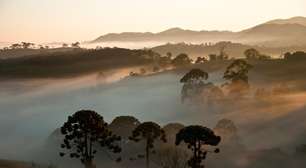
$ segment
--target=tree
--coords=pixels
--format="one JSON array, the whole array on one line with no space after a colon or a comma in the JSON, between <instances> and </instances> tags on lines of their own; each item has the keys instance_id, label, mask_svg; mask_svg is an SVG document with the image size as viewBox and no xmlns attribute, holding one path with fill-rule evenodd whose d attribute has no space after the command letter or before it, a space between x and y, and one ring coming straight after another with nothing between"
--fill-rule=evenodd
<instances>
[{"instance_id":1,"label":"tree","mask_svg":"<svg viewBox=\"0 0 306 168\"><path fill-rule=\"evenodd\" d=\"M189 58L187 54L183 53L182 53L178 55L172 60L172 64L175 66L185 66L191 64L192 60Z\"/></svg>"},{"instance_id":2,"label":"tree","mask_svg":"<svg viewBox=\"0 0 306 168\"><path fill-rule=\"evenodd\" d=\"M76 43L72 43L71 46L71 47L76 48L80 48L80 43L78 42L74 42Z\"/></svg>"},{"instance_id":3,"label":"tree","mask_svg":"<svg viewBox=\"0 0 306 168\"><path fill-rule=\"evenodd\" d=\"M217 59L217 55L215 54L209 54L208 57L209 55L209 60L212 61L216 61Z\"/></svg>"},{"instance_id":4,"label":"tree","mask_svg":"<svg viewBox=\"0 0 306 168\"><path fill-rule=\"evenodd\" d=\"M45 49L43 45L39 45L39 47L38 45L39 49L42 49L40 50Z\"/></svg>"},{"instance_id":5,"label":"tree","mask_svg":"<svg viewBox=\"0 0 306 168\"><path fill-rule=\"evenodd\" d=\"M271 59L271 56L265 55L266 54L261 54L260 52L253 48L251 48L246 50L245 50L244 54L246 57L246 59L254 59L252 60L256 59L261 60L266 60Z\"/></svg>"},{"instance_id":6,"label":"tree","mask_svg":"<svg viewBox=\"0 0 306 168\"><path fill-rule=\"evenodd\" d=\"M188 148L192 150L193 154L193 156L189 159L188 164L190 167L195 168L202 168L205 166L201 166L201 162L205 159L208 152L211 152L206 149L202 148L205 145L217 146L221 140L221 136L216 136L212 130L206 127L195 125L191 125L193 126L188 126L182 129L178 132L176 136L176 140L175 144L179 146L182 141L188 145ZM220 152L218 148L217 148L213 151L216 153Z\"/></svg>"},{"instance_id":7,"label":"tree","mask_svg":"<svg viewBox=\"0 0 306 168\"><path fill-rule=\"evenodd\" d=\"M145 142L145 151L146 163L146 167L149 168L150 162L150 154L154 148L154 142L158 137L162 142L166 142L166 136L164 130L157 124L153 122L145 122L139 125L133 130L132 135L130 138L130 140L137 142L144 140Z\"/></svg>"},{"instance_id":8,"label":"tree","mask_svg":"<svg viewBox=\"0 0 306 168\"><path fill-rule=\"evenodd\" d=\"M284 59L290 59L288 58L292 55L291 54L290 52L286 52L284 55Z\"/></svg>"},{"instance_id":9,"label":"tree","mask_svg":"<svg viewBox=\"0 0 306 168\"><path fill-rule=\"evenodd\" d=\"M93 163L94 155L98 152L94 148L98 143L101 147L105 147L114 153L118 153L121 152L121 148L115 142L122 140L118 135L113 135L111 131L107 128L107 123L103 121L103 117L94 111L86 110L77 111L77 112L71 116L69 116L67 122L65 122L61 128L61 133L65 136L61 147L67 151L66 153L60 151L60 156L63 156L69 153L71 158L80 159L83 164L84 164L86 168L91 168L95 167Z\"/></svg>"},{"instance_id":10,"label":"tree","mask_svg":"<svg viewBox=\"0 0 306 168\"><path fill-rule=\"evenodd\" d=\"M224 74L224 79L229 80L231 80L233 82L239 81L243 81L247 83L248 83L248 74L249 70L253 67L245 61L241 59L238 59L233 62L233 63L228 66Z\"/></svg>"},{"instance_id":11,"label":"tree","mask_svg":"<svg viewBox=\"0 0 306 168\"><path fill-rule=\"evenodd\" d=\"M130 116L118 116L120 117L116 117L109 125L108 128L114 133L121 136L122 140L128 140L133 130L140 124L139 120L134 117Z\"/></svg>"},{"instance_id":12,"label":"tree","mask_svg":"<svg viewBox=\"0 0 306 168\"><path fill-rule=\"evenodd\" d=\"M22 48L22 45L17 43L13 44L9 47L12 49L18 49Z\"/></svg>"},{"instance_id":13,"label":"tree","mask_svg":"<svg viewBox=\"0 0 306 168\"><path fill-rule=\"evenodd\" d=\"M226 83L227 86L228 84L231 93L237 93L239 94L245 91L249 88L248 79L248 73L249 71L252 67L252 65L248 64L245 60L239 59L237 59L228 66L224 74L223 78L231 82L232 83Z\"/></svg>"},{"instance_id":14,"label":"tree","mask_svg":"<svg viewBox=\"0 0 306 168\"><path fill-rule=\"evenodd\" d=\"M220 120L219 120L214 129L214 132L218 135L222 137L222 143L224 144L228 144L233 146L236 145L240 145L237 128L232 120L226 119L222 119Z\"/></svg>"},{"instance_id":15,"label":"tree","mask_svg":"<svg viewBox=\"0 0 306 168\"><path fill-rule=\"evenodd\" d=\"M180 82L184 84L182 88L181 93L182 102L184 102L185 98L192 97L198 94L205 84L204 81L208 79L208 73L199 69L193 69L187 73L181 78Z\"/></svg>"},{"instance_id":16,"label":"tree","mask_svg":"<svg viewBox=\"0 0 306 168\"><path fill-rule=\"evenodd\" d=\"M244 51L244 55L245 55L247 59L258 59L260 55L260 54L256 49L252 48L251 48L249 49L248 49Z\"/></svg>"},{"instance_id":17,"label":"tree","mask_svg":"<svg viewBox=\"0 0 306 168\"><path fill-rule=\"evenodd\" d=\"M183 83L199 83L203 82L203 81L208 79L208 73L204 71L203 71L200 69L193 69L187 73L181 78L180 82Z\"/></svg>"},{"instance_id":18,"label":"tree","mask_svg":"<svg viewBox=\"0 0 306 168\"><path fill-rule=\"evenodd\" d=\"M62 45L63 48L67 48L68 46L68 44L64 43Z\"/></svg>"},{"instance_id":19,"label":"tree","mask_svg":"<svg viewBox=\"0 0 306 168\"><path fill-rule=\"evenodd\" d=\"M188 159L189 155L185 149L171 146L172 147L168 147L161 149L158 153L158 159L157 163L163 168L187 168L188 166Z\"/></svg>"},{"instance_id":20,"label":"tree","mask_svg":"<svg viewBox=\"0 0 306 168\"><path fill-rule=\"evenodd\" d=\"M171 56L167 55L168 56L159 57L158 62L157 61L158 66L162 67L166 67L170 65L171 65L172 59L171 61L172 54Z\"/></svg>"},{"instance_id":21,"label":"tree","mask_svg":"<svg viewBox=\"0 0 306 168\"><path fill-rule=\"evenodd\" d=\"M167 58L172 59L172 53L171 52L167 52L166 54Z\"/></svg>"},{"instance_id":22,"label":"tree","mask_svg":"<svg viewBox=\"0 0 306 168\"><path fill-rule=\"evenodd\" d=\"M231 44L231 42L223 41L219 42L214 45L217 47L219 47L219 53L217 54L209 54L208 56L210 61L218 61L227 60L229 59L229 55L225 52L226 47Z\"/></svg>"},{"instance_id":23,"label":"tree","mask_svg":"<svg viewBox=\"0 0 306 168\"><path fill-rule=\"evenodd\" d=\"M197 58L195 62L196 64L200 64L206 62L208 60L204 57L197 57Z\"/></svg>"},{"instance_id":24,"label":"tree","mask_svg":"<svg viewBox=\"0 0 306 168\"><path fill-rule=\"evenodd\" d=\"M287 52L286 54L285 52L284 59L287 60L306 60L306 53L302 51L297 51L293 53Z\"/></svg>"},{"instance_id":25,"label":"tree","mask_svg":"<svg viewBox=\"0 0 306 168\"><path fill-rule=\"evenodd\" d=\"M218 56L217 57L218 60L227 60L229 57L227 53L225 51L226 46L227 48L228 42L220 42L219 45L221 45L220 50L220 52Z\"/></svg>"},{"instance_id":26,"label":"tree","mask_svg":"<svg viewBox=\"0 0 306 168\"><path fill-rule=\"evenodd\" d=\"M25 42L21 42L22 47L25 49L31 48L29 47L36 45L33 43Z\"/></svg>"}]
</instances>

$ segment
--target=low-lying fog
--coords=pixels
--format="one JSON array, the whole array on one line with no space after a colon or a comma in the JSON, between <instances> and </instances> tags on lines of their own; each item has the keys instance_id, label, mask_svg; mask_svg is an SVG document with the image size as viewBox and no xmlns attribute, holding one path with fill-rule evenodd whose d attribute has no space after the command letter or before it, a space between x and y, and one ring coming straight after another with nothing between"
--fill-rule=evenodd
<instances>
[{"instance_id":1,"label":"low-lying fog","mask_svg":"<svg viewBox=\"0 0 306 168\"><path fill-rule=\"evenodd\" d=\"M1 111L0 116L0 158L31 160L29 152L43 144L51 133L65 122L68 116L81 109L91 109L100 113L108 123L117 116L124 115L133 115L141 121L155 121L163 125L172 122L180 122L184 124L202 124L209 127L214 127L218 120L225 118L233 120L237 127L243 142L249 149L262 149L276 147L280 147L286 150L304 141L303 132L305 132L305 117L306 93L301 92L297 94L292 94L263 101L256 101L250 100L224 105L204 105L201 107L197 107L186 104L182 104L180 95L181 87L179 80L182 74L178 74L171 71L157 74L118 80L129 73L132 69L127 69L106 74L102 77L96 74L78 78L61 80L10 81L1 83L0 102ZM221 80L221 71L210 75L210 81L217 83ZM252 78L250 82L252 86Z\"/></svg>"},{"instance_id":2,"label":"low-lying fog","mask_svg":"<svg viewBox=\"0 0 306 168\"><path fill-rule=\"evenodd\" d=\"M178 76L171 74L164 74L159 76L135 78L118 81L122 77L128 75L131 69L126 69L119 72L110 73L111 78L106 77L106 85L105 78L95 74L79 78L63 80L17 81L2 82L0 87L1 89L1 97L0 104L1 108L0 119L0 133L2 138L0 140L0 158L13 158L31 148L36 146L46 140L47 137L66 120L68 116L81 109L90 109L95 110L101 114L109 122L115 117L121 115L132 115L142 120L153 120L162 123L173 122L182 118L179 114L184 115L180 112L185 110L180 108L180 86L178 82Z\"/></svg>"}]
</instances>

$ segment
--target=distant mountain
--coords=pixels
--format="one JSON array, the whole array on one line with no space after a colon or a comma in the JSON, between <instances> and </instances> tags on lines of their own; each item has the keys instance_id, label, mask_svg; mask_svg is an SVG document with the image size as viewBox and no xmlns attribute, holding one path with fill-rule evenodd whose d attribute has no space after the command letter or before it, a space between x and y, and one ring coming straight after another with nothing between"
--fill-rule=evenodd
<instances>
[{"instance_id":1,"label":"distant mountain","mask_svg":"<svg viewBox=\"0 0 306 168\"><path fill-rule=\"evenodd\" d=\"M306 45L306 39L304 38L306 35L306 27L302 25L294 23L295 24L277 24L268 23L260 25L259 25L249 29L239 32L237 38L236 36L236 41L239 42L247 44L256 44L273 47L286 46L297 46Z\"/></svg>"},{"instance_id":2,"label":"distant mountain","mask_svg":"<svg viewBox=\"0 0 306 168\"><path fill-rule=\"evenodd\" d=\"M272 47L287 46L306 45L306 39L304 38L306 35L306 17L294 17L287 19L280 19L269 21L265 23L258 25L248 29L237 32L225 31L204 31L206 30L199 31L187 30L179 28L173 28L157 33L146 32L144 33L131 32L119 33L114 33L103 35L92 41L92 43L105 42L143 42L147 41L172 42L203 43L207 42L230 41L242 43L246 44L259 45L263 45Z\"/></svg>"},{"instance_id":3,"label":"distant mountain","mask_svg":"<svg viewBox=\"0 0 306 168\"><path fill-rule=\"evenodd\" d=\"M306 26L306 17L291 17L293 18L285 19L278 19L267 22L264 24L297 24L301 25Z\"/></svg>"},{"instance_id":4,"label":"distant mountain","mask_svg":"<svg viewBox=\"0 0 306 168\"><path fill-rule=\"evenodd\" d=\"M210 41L215 41L215 39L219 39L220 40L225 38L229 38L229 39L233 37L234 33L229 31L198 31L186 30L179 28L173 28L157 33L152 33L148 32L142 33L135 32L113 33L107 34L99 37L91 42L92 43L105 42L134 42L155 41L171 42L196 41L203 41L203 39L212 40Z\"/></svg>"}]
</instances>

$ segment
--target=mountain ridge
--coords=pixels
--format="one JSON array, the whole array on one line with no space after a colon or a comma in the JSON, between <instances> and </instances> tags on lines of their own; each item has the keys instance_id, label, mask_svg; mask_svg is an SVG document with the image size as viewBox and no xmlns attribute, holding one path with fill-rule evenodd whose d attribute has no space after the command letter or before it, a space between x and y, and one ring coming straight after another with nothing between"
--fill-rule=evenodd
<instances>
[{"instance_id":1,"label":"mountain ridge","mask_svg":"<svg viewBox=\"0 0 306 168\"><path fill-rule=\"evenodd\" d=\"M266 45L273 45L277 46L298 45L306 45L306 39L301 38L306 36L306 17L298 17L294 17L287 19L277 19L273 20L254 26L250 28L235 32L226 30L221 31L215 30L207 31L209 30L201 30L199 31L184 29L177 27L172 28L159 32L155 33L149 32L133 32L111 33L103 35L90 42L90 43L109 42L142 42L149 41L174 42L188 42L192 43L207 42L230 41L243 43L247 44Z\"/></svg>"},{"instance_id":2,"label":"mountain ridge","mask_svg":"<svg viewBox=\"0 0 306 168\"><path fill-rule=\"evenodd\" d=\"M305 26L306 26L306 17L298 16L294 17L292 17L288 19L277 19L266 22L265 24L299 24Z\"/></svg>"}]
</instances>

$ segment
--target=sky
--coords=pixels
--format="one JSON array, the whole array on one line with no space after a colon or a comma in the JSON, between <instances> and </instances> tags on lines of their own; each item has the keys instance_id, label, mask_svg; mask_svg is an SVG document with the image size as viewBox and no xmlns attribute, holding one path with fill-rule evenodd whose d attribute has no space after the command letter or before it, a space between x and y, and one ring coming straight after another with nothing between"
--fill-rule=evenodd
<instances>
[{"instance_id":1,"label":"sky","mask_svg":"<svg viewBox=\"0 0 306 168\"><path fill-rule=\"evenodd\" d=\"M224 30L239 31L270 20L280 18L288 18L296 16L306 16L306 0L0 0L0 42L18 42L22 41L39 42L67 42L91 40L96 38L101 35L108 33L131 32L159 32L174 27L179 27L184 29L199 30Z\"/></svg>"}]
</instances>

